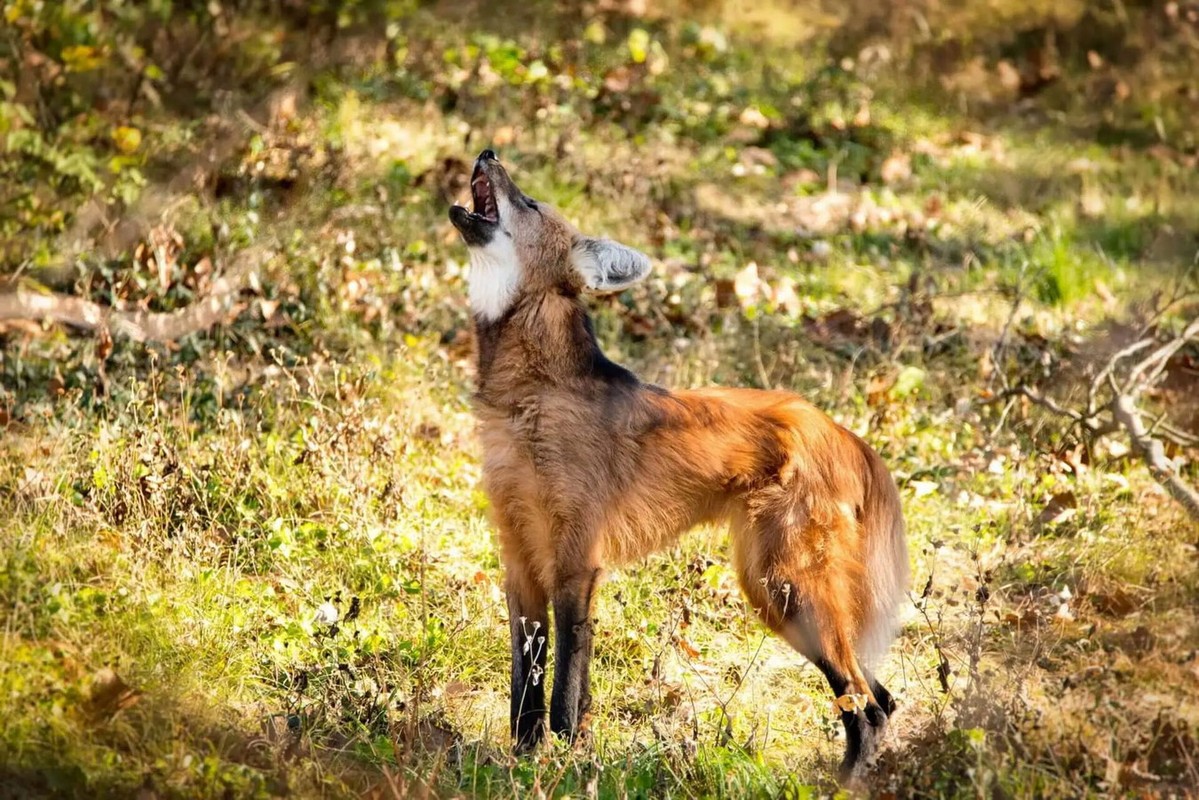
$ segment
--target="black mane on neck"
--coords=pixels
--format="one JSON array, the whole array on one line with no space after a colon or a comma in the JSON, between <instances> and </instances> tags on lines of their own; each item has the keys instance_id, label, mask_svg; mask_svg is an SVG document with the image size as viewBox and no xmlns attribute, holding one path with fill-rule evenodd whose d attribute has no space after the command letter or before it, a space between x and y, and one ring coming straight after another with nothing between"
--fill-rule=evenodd
<instances>
[{"instance_id":1,"label":"black mane on neck","mask_svg":"<svg viewBox=\"0 0 1199 800\"><path fill-rule=\"evenodd\" d=\"M588 354L589 368L592 377L607 383L633 385L640 385L640 380L631 371L607 358L600 348L594 330L591 318L580 304L577 318L581 331L577 336Z\"/></svg>"},{"instance_id":2,"label":"black mane on neck","mask_svg":"<svg viewBox=\"0 0 1199 800\"><path fill-rule=\"evenodd\" d=\"M573 362L572 377L591 378L605 383L629 386L640 386L640 381L631 371L607 358L600 348L591 319L581 302L575 297L570 297L572 307L564 323L569 329L568 339L572 358L566 359L567 363ZM521 324L515 319L521 311L529 305L531 298L525 298L515 304L498 319L488 320L478 315L474 316L477 352L477 376L478 390L482 391L489 377L506 331L511 324Z\"/></svg>"}]
</instances>

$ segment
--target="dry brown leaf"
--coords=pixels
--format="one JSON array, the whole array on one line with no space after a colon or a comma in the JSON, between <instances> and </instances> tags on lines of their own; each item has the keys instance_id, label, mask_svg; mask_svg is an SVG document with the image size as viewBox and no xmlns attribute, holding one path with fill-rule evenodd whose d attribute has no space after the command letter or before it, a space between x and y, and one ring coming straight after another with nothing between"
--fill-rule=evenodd
<instances>
[{"instance_id":1,"label":"dry brown leaf","mask_svg":"<svg viewBox=\"0 0 1199 800\"><path fill-rule=\"evenodd\" d=\"M717 279L714 284L716 295L716 303L718 308L727 308L737 305L737 295L735 289L734 281L727 279Z\"/></svg>"},{"instance_id":2,"label":"dry brown leaf","mask_svg":"<svg viewBox=\"0 0 1199 800\"><path fill-rule=\"evenodd\" d=\"M1091 592L1087 596L1092 606L1097 610L1109 616L1122 617L1134 612L1139 606L1138 600L1121 586L1116 586L1109 590Z\"/></svg>"},{"instance_id":3,"label":"dry brown leaf","mask_svg":"<svg viewBox=\"0 0 1199 800\"><path fill-rule=\"evenodd\" d=\"M1109 647L1113 647L1130 656L1136 658L1143 656L1153 651L1158 642L1158 636L1145 625L1140 625L1130 632L1119 632L1113 633L1106 637L1105 644Z\"/></svg>"},{"instance_id":4,"label":"dry brown leaf","mask_svg":"<svg viewBox=\"0 0 1199 800\"><path fill-rule=\"evenodd\" d=\"M440 441L442 434L442 428L434 422L426 421L417 425L413 432L417 438L426 441Z\"/></svg>"},{"instance_id":5,"label":"dry brown leaf","mask_svg":"<svg viewBox=\"0 0 1199 800\"><path fill-rule=\"evenodd\" d=\"M1038 525L1059 524L1068 520L1076 514L1078 502L1076 497L1071 491L1056 493L1045 506L1037 517Z\"/></svg>"},{"instance_id":6,"label":"dry brown leaf","mask_svg":"<svg viewBox=\"0 0 1199 800\"><path fill-rule=\"evenodd\" d=\"M98 719L107 719L124 709L133 706L140 700L141 692L126 684L112 668L106 667L94 673L88 695L87 708L92 717Z\"/></svg>"},{"instance_id":7,"label":"dry brown leaf","mask_svg":"<svg viewBox=\"0 0 1199 800\"><path fill-rule=\"evenodd\" d=\"M701 655L700 651L685 638L681 636L677 638L677 643L679 647L689 658L698 659Z\"/></svg>"},{"instance_id":8,"label":"dry brown leaf","mask_svg":"<svg viewBox=\"0 0 1199 800\"><path fill-rule=\"evenodd\" d=\"M887 400L891 388L895 385L898 373L889 370L873 375L869 380L866 387L866 399L869 406L876 407L883 405Z\"/></svg>"},{"instance_id":9,"label":"dry brown leaf","mask_svg":"<svg viewBox=\"0 0 1199 800\"><path fill-rule=\"evenodd\" d=\"M102 327L97 329L96 335L95 354L97 359L102 362L107 360L113 350L113 340L110 332L107 327Z\"/></svg>"},{"instance_id":10,"label":"dry brown leaf","mask_svg":"<svg viewBox=\"0 0 1199 800\"><path fill-rule=\"evenodd\" d=\"M849 713L853 713L866 707L868 699L865 694L847 694L837 697L833 702L834 708L839 711Z\"/></svg>"}]
</instances>

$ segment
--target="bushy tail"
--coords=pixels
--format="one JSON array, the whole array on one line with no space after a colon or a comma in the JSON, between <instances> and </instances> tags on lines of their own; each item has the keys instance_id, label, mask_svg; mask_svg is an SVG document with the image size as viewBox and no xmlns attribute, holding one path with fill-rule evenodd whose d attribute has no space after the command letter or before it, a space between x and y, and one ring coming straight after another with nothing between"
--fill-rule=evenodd
<instances>
[{"instance_id":1,"label":"bushy tail","mask_svg":"<svg viewBox=\"0 0 1199 800\"><path fill-rule=\"evenodd\" d=\"M910 571L903 516L898 493L893 480L877 455L870 453L872 480L869 487L868 512L864 520L867 551L866 558L866 582L869 595L864 623L855 646L859 659L869 667L886 652L898 629L898 612L910 586Z\"/></svg>"}]
</instances>

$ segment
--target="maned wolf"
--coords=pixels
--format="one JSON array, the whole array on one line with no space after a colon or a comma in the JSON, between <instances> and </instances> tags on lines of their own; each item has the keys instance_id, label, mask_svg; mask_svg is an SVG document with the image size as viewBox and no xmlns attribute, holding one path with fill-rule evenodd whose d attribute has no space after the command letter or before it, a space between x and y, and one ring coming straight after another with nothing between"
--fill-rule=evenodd
<instances>
[{"instance_id":1,"label":"maned wolf","mask_svg":"<svg viewBox=\"0 0 1199 800\"><path fill-rule=\"evenodd\" d=\"M522 194L490 149L476 159L471 184L474 211L455 205L448 214L470 251L469 298L477 334L476 410L484 456L483 478L501 547L511 631L511 731L519 751L529 749L544 737L547 606L554 605L556 658L549 721L551 730L572 740L588 723L593 600L606 564L627 562L668 546L695 525L722 520L731 522L732 556L742 589L764 623L819 668L830 683L848 738L841 774L847 778L876 748L895 703L865 665L888 648L895 631L895 609L908 588L909 566L897 488L880 458L867 444L800 397L789 392L740 389L668 390L643 382L600 352L581 293L621 291L649 274L648 257L622 244L581 234L552 209Z\"/></svg>"}]
</instances>

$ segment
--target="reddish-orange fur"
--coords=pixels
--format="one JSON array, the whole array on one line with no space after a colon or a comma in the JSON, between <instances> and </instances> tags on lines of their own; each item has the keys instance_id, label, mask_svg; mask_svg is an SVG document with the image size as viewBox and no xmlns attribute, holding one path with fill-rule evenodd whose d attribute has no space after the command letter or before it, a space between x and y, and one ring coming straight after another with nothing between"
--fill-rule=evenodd
<instances>
[{"instance_id":1,"label":"reddish-orange fur","mask_svg":"<svg viewBox=\"0 0 1199 800\"><path fill-rule=\"evenodd\" d=\"M894 486L874 451L799 396L787 392L735 389L631 393L613 410L587 401L604 393L584 375L549 382L527 369L513 369L488 378L487 395L506 399L478 405L486 484L507 570L544 593L576 572L632 561L673 544L682 533L700 524L731 519L734 561L743 590L766 624L777 632L798 606L801 592L818 613L828 655L852 672L852 647L868 615L867 536L892 536L900 513ZM544 347L556 345L543 329L563 324L554 318L582 314L575 300L551 294L507 323L515 337L506 347L539 360ZM852 692L870 695L870 689L858 674ZM793 588L790 610L779 592L788 582ZM557 522L568 519L581 521L564 531Z\"/></svg>"},{"instance_id":2,"label":"reddish-orange fur","mask_svg":"<svg viewBox=\"0 0 1199 800\"><path fill-rule=\"evenodd\" d=\"M549 209L538 208L536 219L513 204L501 205L503 223L511 228L521 281L503 318L477 321L479 363L476 407L484 456L483 476L502 550L514 634L514 732L520 740L518 688L522 654L516 653L517 619L542 621L547 603L557 607L559 645L581 653L582 688L563 696L559 728L571 734L587 710L586 667L591 605L604 565L628 562L668 546L695 525L727 520L731 523L733 558L742 589L765 624L822 667L838 695L860 695L878 714L868 722L880 729L893 705L859 660L865 637L889 638L889 617L908 580L902 517L896 488L880 458L868 445L797 395L788 392L741 389L666 390L644 384L600 354L579 296L582 282L570 259L577 232ZM496 192L519 193L497 162L480 160ZM582 646L571 637L580 630L586 635ZM858 759L852 743L848 766Z\"/></svg>"}]
</instances>

